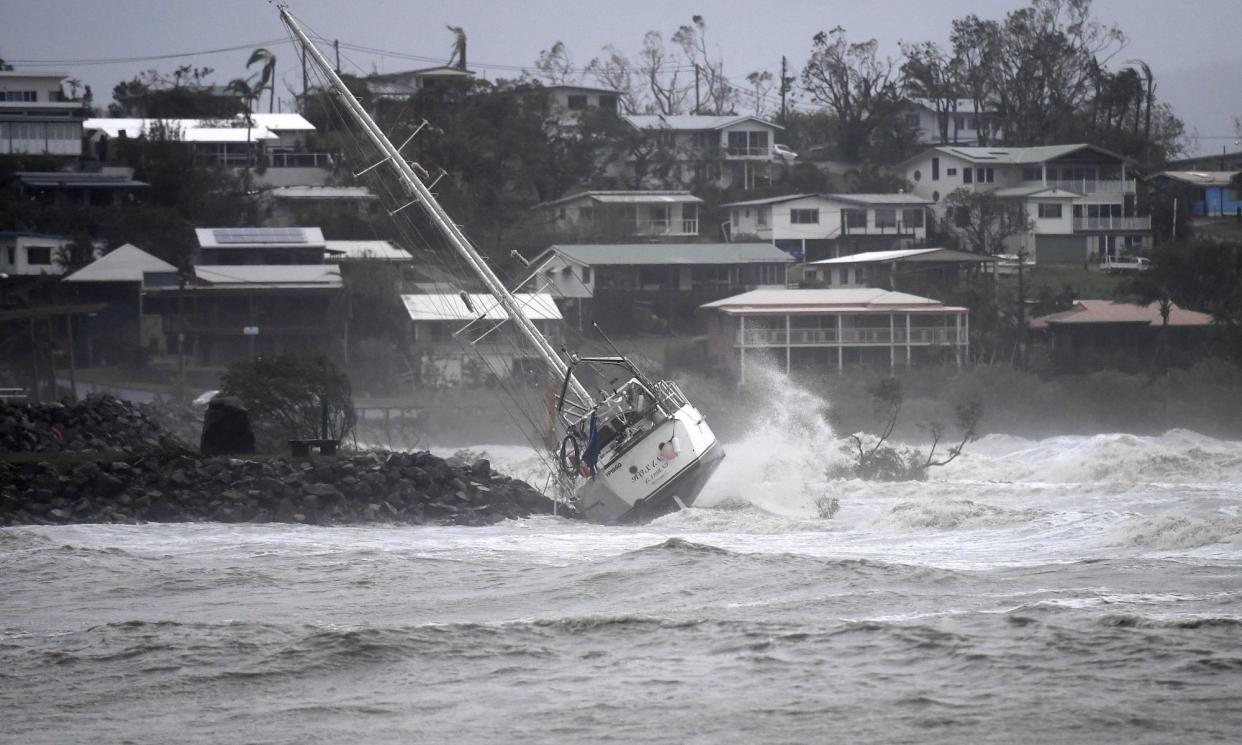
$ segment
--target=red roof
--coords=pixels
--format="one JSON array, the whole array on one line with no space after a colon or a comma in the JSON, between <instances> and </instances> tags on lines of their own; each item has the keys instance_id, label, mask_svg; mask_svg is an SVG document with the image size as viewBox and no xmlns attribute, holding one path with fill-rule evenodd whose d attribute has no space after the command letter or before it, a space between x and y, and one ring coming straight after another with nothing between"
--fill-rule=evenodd
<instances>
[{"instance_id":1,"label":"red roof","mask_svg":"<svg viewBox=\"0 0 1242 745\"><path fill-rule=\"evenodd\" d=\"M1143 305L1105 300L1078 300L1070 310L1033 319L1030 328L1046 328L1052 325L1091 324L1134 324L1158 326L1162 324L1159 302ZM1168 326L1194 327L1211 325L1213 321L1211 315L1179 308L1172 304Z\"/></svg>"}]
</instances>

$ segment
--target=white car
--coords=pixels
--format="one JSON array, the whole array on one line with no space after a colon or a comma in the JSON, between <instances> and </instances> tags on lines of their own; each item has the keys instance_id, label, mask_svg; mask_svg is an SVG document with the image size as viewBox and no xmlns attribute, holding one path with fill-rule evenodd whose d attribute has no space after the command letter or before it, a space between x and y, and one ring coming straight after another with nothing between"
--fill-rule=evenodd
<instances>
[{"instance_id":1,"label":"white car","mask_svg":"<svg viewBox=\"0 0 1242 745\"><path fill-rule=\"evenodd\" d=\"M221 393L219 390L209 390L196 397L191 404L196 407L205 407L209 405L212 399Z\"/></svg>"},{"instance_id":2,"label":"white car","mask_svg":"<svg viewBox=\"0 0 1242 745\"><path fill-rule=\"evenodd\" d=\"M790 160L796 159L798 157L796 152L784 144L774 144L773 149L774 155L779 158Z\"/></svg>"}]
</instances>

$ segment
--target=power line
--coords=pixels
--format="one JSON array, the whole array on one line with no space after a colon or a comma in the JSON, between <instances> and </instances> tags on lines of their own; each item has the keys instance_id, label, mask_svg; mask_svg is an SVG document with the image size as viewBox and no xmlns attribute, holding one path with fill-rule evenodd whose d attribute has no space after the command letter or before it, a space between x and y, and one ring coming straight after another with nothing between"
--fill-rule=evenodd
<instances>
[{"instance_id":1,"label":"power line","mask_svg":"<svg viewBox=\"0 0 1242 745\"><path fill-rule=\"evenodd\" d=\"M246 50L261 47L273 46L291 43L289 39L278 38L233 46L206 50L146 56L105 58L71 59L10 59L5 62L14 66L29 67L88 66L90 65L120 64L155 61Z\"/></svg>"}]
</instances>

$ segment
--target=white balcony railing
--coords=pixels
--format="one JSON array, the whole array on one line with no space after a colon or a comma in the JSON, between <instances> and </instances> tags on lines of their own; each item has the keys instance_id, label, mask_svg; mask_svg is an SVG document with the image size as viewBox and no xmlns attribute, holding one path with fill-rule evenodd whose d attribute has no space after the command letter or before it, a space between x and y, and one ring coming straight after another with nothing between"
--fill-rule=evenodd
<instances>
[{"instance_id":1,"label":"white balcony railing","mask_svg":"<svg viewBox=\"0 0 1242 745\"><path fill-rule=\"evenodd\" d=\"M730 157L771 157L771 152L769 148L765 146L726 146L726 155Z\"/></svg>"},{"instance_id":2,"label":"white balcony railing","mask_svg":"<svg viewBox=\"0 0 1242 745\"><path fill-rule=\"evenodd\" d=\"M786 346L787 342L791 346L825 346L881 344L907 344L906 328L844 328L840 334L834 329L801 329L793 328L787 334L785 329L747 329L740 334L739 344L746 346ZM954 327L920 327L910 329L908 344L925 345L963 343L964 339L959 337L959 330Z\"/></svg>"},{"instance_id":3,"label":"white balcony railing","mask_svg":"<svg viewBox=\"0 0 1242 745\"><path fill-rule=\"evenodd\" d=\"M1132 194L1136 192L1136 181L1129 179L1125 180L1101 179L1059 180L1050 179L1046 183L1048 187L1071 191L1083 194ZM1042 183L1041 181L1026 181L1026 185Z\"/></svg>"},{"instance_id":4,"label":"white balcony railing","mask_svg":"<svg viewBox=\"0 0 1242 745\"><path fill-rule=\"evenodd\" d=\"M1101 217L1073 217L1073 226L1075 231L1101 231L1112 230L1135 231L1147 231L1151 229L1151 216L1137 217L1124 217L1105 216Z\"/></svg>"},{"instance_id":5,"label":"white balcony railing","mask_svg":"<svg viewBox=\"0 0 1242 745\"><path fill-rule=\"evenodd\" d=\"M331 169L333 165L333 155L325 152L276 152L269 155L270 167L277 168L316 168Z\"/></svg>"},{"instance_id":6,"label":"white balcony railing","mask_svg":"<svg viewBox=\"0 0 1242 745\"><path fill-rule=\"evenodd\" d=\"M698 235L698 219L671 219L669 220L638 220L636 227L636 234L645 236L660 235Z\"/></svg>"}]
</instances>

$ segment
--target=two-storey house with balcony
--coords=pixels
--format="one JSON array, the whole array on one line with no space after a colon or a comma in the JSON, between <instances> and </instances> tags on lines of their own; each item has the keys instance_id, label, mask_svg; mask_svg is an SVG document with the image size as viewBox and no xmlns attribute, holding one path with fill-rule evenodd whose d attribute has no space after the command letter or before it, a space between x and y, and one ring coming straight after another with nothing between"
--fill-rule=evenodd
<instances>
[{"instance_id":1,"label":"two-storey house with balcony","mask_svg":"<svg viewBox=\"0 0 1242 745\"><path fill-rule=\"evenodd\" d=\"M83 124L85 113L82 102L72 100L65 95L62 85L68 74L57 73L4 70L0 72L0 155L51 155L77 160L82 154Z\"/></svg>"},{"instance_id":2,"label":"two-storey house with balcony","mask_svg":"<svg viewBox=\"0 0 1242 745\"><path fill-rule=\"evenodd\" d=\"M663 188L711 183L719 187L748 189L770 183L775 169L783 161L775 151L775 137L782 127L756 116L635 115L624 117L627 123L645 136L639 148L627 153L609 169L610 175L631 183Z\"/></svg>"},{"instance_id":3,"label":"two-storey house with balcony","mask_svg":"<svg viewBox=\"0 0 1242 745\"><path fill-rule=\"evenodd\" d=\"M600 238L604 239L647 238L663 240L671 238L695 238L700 234L699 208L703 200L686 191L588 191L537 204L534 209L541 213L552 231L567 238Z\"/></svg>"},{"instance_id":4,"label":"two-storey house with balcony","mask_svg":"<svg viewBox=\"0 0 1242 745\"><path fill-rule=\"evenodd\" d=\"M725 204L721 207L730 211L730 233L734 238L753 237L771 243L798 259L809 262L869 251L919 247L926 245L927 211L932 201L912 194L794 194Z\"/></svg>"},{"instance_id":5,"label":"two-storey house with balcony","mask_svg":"<svg viewBox=\"0 0 1242 745\"><path fill-rule=\"evenodd\" d=\"M898 165L899 171L913 186L914 194L930 199L939 219L945 219L945 197L960 188L972 193L987 193L1020 204L1030 219L1031 229L1008 239L1003 252L999 246L993 253L1025 251L1042 263L1079 263L1118 255L1134 247L1151 244L1151 217L1137 215L1135 179L1128 170L1131 160L1094 145L1076 144L1019 148L937 146Z\"/></svg>"}]
</instances>

